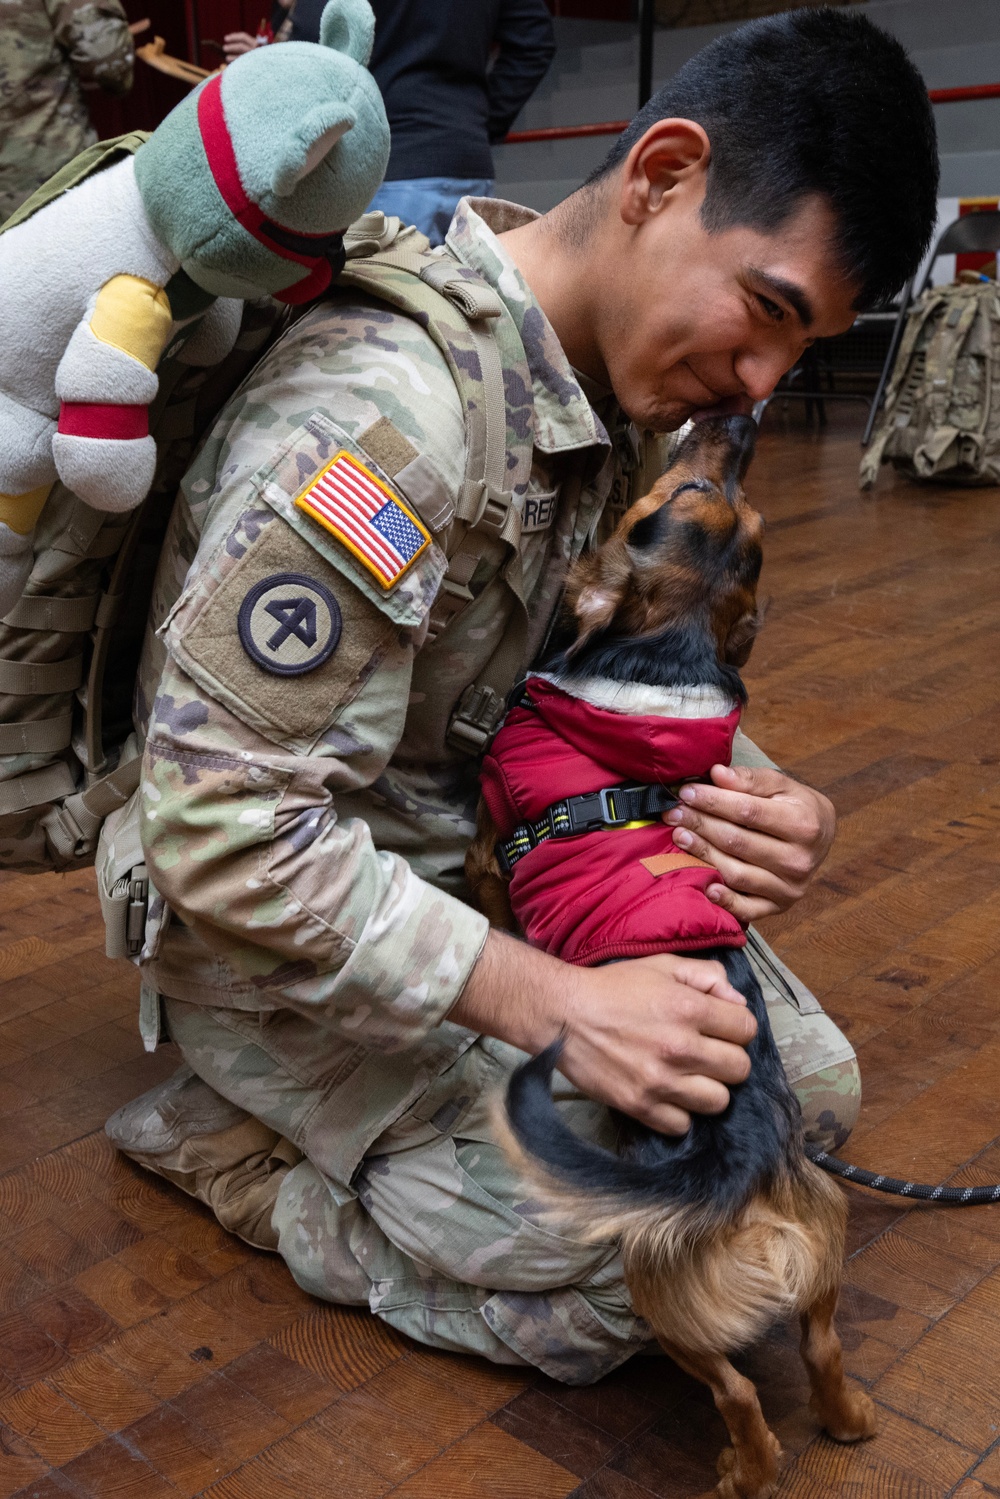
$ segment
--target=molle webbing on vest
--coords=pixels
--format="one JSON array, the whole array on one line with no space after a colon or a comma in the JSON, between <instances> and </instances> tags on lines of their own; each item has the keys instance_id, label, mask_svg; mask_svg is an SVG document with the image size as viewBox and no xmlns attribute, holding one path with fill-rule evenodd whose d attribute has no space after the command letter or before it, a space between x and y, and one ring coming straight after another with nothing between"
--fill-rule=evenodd
<instances>
[{"instance_id":1,"label":"molle webbing on vest","mask_svg":"<svg viewBox=\"0 0 1000 1499\"><path fill-rule=\"evenodd\" d=\"M474 755L482 750L503 713L506 695L524 664L528 631L519 552L521 516L513 500L526 486L531 466L531 438L517 436L508 429L505 378L514 373L530 391L531 379L518 330L498 294L472 270L427 249L424 238L413 231L395 232L395 221L373 214L360 221L346 240L348 261L339 283L358 287L420 322L446 359L466 415L466 469L464 482L444 545L450 563L430 615L428 643L436 641L474 598L470 585L488 544L500 541L508 553L501 572L512 597L512 614L501 643L476 682L465 688L452 714L447 737L450 747ZM385 447L386 433L374 432L375 447Z\"/></svg>"}]
</instances>

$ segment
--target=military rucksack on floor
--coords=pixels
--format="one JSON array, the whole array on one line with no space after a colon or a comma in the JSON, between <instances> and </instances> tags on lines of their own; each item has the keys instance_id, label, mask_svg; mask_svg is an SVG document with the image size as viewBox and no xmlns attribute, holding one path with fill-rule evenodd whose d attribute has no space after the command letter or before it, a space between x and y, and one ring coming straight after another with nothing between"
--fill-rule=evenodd
<instances>
[{"instance_id":1,"label":"military rucksack on floor","mask_svg":"<svg viewBox=\"0 0 1000 1499\"><path fill-rule=\"evenodd\" d=\"M0 623L0 868L40 872L92 864L103 827L100 883L111 956L135 956L141 947L147 891L136 817L118 815L135 807L142 747L133 725L133 692L159 555L180 480L209 424L255 364L287 312L271 302L247 308L237 348L223 363L204 369L184 364L183 336L174 341L158 368L160 391L149 418L161 452L149 497L131 514L98 513L57 483L37 524L34 567L23 599ZM531 381L519 335L499 296L476 273L429 249L425 237L377 213L360 220L346 236L349 260L341 282L375 296L419 320L448 362L466 413L466 476L448 535L449 567L430 618L430 635L440 633L472 599L468 584L487 543L503 542L509 558L518 550L521 518L513 498L527 486L532 450L531 431L510 432L506 418L505 377L516 375L529 393ZM448 736L454 747L475 754L495 724L518 667L526 633L526 614L514 581L512 626L478 681L465 690L453 713ZM136 149L142 137L131 137L122 149Z\"/></svg>"},{"instance_id":2,"label":"military rucksack on floor","mask_svg":"<svg viewBox=\"0 0 1000 1499\"><path fill-rule=\"evenodd\" d=\"M995 282L974 281L927 289L910 312L875 433L860 466L860 488L873 486L881 463L887 461L916 479L971 485L1000 484L1000 292Z\"/></svg>"}]
</instances>

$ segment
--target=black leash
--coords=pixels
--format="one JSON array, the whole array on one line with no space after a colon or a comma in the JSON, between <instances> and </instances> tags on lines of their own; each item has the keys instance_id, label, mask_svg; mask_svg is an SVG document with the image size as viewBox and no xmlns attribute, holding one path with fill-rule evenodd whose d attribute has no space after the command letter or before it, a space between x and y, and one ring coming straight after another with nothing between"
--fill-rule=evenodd
<instances>
[{"instance_id":1,"label":"black leash","mask_svg":"<svg viewBox=\"0 0 1000 1499\"><path fill-rule=\"evenodd\" d=\"M1000 1201L1000 1184L962 1188L930 1185L891 1177L850 1164L831 1154L806 1146L806 1155L820 1168L847 1181L887 1194L953 1205L978 1205ZM748 933L748 944L760 963L768 970L774 983L783 990L793 1005L797 1004L795 996L783 974L769 961L751 929Z\"/></svg>"},{"instance_id":2,"label":"black leash","mask_svg":"<svg viewBox=\"0 0 1000 1499\"><path fill-rule=\"evenodd\" d=\"M953 1205L974 1205L1000 1201L1000 1184L961 1188L941 1185L935 1186L894 1178L872 1172L846 1162L821 1150L814 1150L807 1147L806 1154L813 1163L830 1173L859 1185L892 1195Z\"/></svg>"}]
</instances>

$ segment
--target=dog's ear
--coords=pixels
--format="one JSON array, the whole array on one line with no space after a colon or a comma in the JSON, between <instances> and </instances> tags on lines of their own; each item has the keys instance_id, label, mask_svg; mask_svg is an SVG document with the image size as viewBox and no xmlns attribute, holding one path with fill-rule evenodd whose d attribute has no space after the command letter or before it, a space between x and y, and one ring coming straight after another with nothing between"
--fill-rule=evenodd
<instances>
[{"instance_id":1,"label":"dog's ear","mask_svg":"<svg viewBox=\"0 0 1000 1499\"><path fill-rule=\"evenodd\" d=\"M574 637L563 653L564 662L568 664L578 655L587 642L610 625L618 606L618 600L615 590L598 580L584 585L577 597L570 604L570 612L575 622Z\"/></svg>"},{"instance_id":2,"label":"dog's ear","mask_svg":"<svg viewBox=\"0 0 1000 1499\"><path fill-rule=\"evenodd\" d=\"M574 611L579 621L581 641L609 625L615 613L618 603L618 598L613 590L599 582L595 582L584 587L575 602Z\"/></svg>"},{"instance_id":3,"label":"dog's ear","mask_svg":"<svg viewBox=\"0 0 1000 1499\"><path fill-rule=\"evenodd\" d=\"M763 611L757 607L741 614L729 629L723 647L722 655L726 664L739 668L745 665L751 653L757 635L763 623Z\"/></svg>"}]
</instances>

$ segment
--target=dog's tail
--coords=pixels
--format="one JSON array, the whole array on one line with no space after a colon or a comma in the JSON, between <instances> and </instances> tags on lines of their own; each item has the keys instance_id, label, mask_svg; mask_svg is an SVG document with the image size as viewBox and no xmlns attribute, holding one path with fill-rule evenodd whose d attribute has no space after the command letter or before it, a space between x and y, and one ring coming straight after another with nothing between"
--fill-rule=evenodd
<instances>
[{"instance_id":1,"label":"dog's tail","mask_svg":"<svg viewBox=\"0 0 1000 1499\"><path fill-rule=\"evenodd\" d=\"M644 1218L648 1210L687 1209L698 1214L706 1227L732 1220L770 1169L779 1171L788 1156L786 1136L794 1125L784 1113L785 1100L759 1099L734 1089L734 1106L743 1112L753 1110L752 1128L741 1132L733 1127L733 1106L726 1112L731 1128L720 1130L718 1121L695 1115L685 1136L672 1138L641 1127L622 1155L582 1138L568 1127L555 1105L551 1091L551 1080L563 1047L558 1040L514 1071L508 1086L505 1110L498 1121L505 1147L525 1175L544 1188L546 1199L569 1211L577 1201L586 1220L610 1215L619 1224L635 1213Z\"/></svg>"},{"instance_id":2,"label":"dog's tail","mask_svg":"<svg viewBox=\"0 0 1000 1499\"><path fill-rule=\"evenodd\" d=\"M664 1143L656 1163L627 1159L581 1137L568 1127L554 1105L550 1084L562 1051L562 1041L557 1040L512 1073L506 1097L505 1145L526 1175L547 1185L547 1195L567 1206L578 1198L585 1198L587 1215L598 1209L619 1215L626 1203L639 1209L690 1198L691 1153L689 1137Z\"/></svg>"},{"instance_id":3,"label":"dog's tail","mask_svg":"<svg viewBox=\"0 0 1000 1499\"><path fill-rule=\"evenodd\" d=\"M733 1222L690 1232L683 1213L652 1213L624 1224L620 1237L625 1275L636 1311L646 1318L660 1342L697 1353L726 1354L759 1340L772 1324L810 1307L840 1285L847 1205L838 1189L806 1160L800 1173L752 1199Z\"/></svg>"},{"instance_id":4,"label":"dog's tail","mask_svg":"<svg viewBox=\"0 0 1000 1499\"><path fill-rule=\"evenodd\" d=\"M653 1135L640 1159L619 1156L573 1133L553 1104L550 1083L562 1047L558 1041L514 1072L499 1123L503 1144L562 1230L588 1241L619 1241L626 1277L636 1310L649 1321L660 1340L694 1352L725 1353L757 1340L772 1322L816 1300L839 1283L846 1211L841 1192L797 1150L784 1153L777 1169L762 1177L752 1151L742 1162L731 1132L722 1140L713 1122L695 1117L688 1134L673 1141Z\"/></svg>"}]
</instances>

